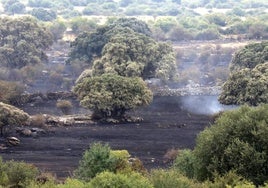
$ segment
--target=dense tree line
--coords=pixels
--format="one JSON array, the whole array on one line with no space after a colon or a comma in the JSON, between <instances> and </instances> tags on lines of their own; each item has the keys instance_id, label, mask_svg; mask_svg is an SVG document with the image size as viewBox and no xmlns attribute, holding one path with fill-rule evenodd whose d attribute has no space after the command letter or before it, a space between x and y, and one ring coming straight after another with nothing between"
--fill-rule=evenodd
<instances>
[{"instance_id":1,"label":"dense tree line","mask_svg":"<svg viewBox=\"0 0 268 188\"><path fill-rule=\"evenodd\" d=\"M262 42L260 43L250 44L245 47L236 53L230 64L230 75L228 79L224 84L222 88L222 92L219 98L220 102L227 104L242 104L246 103L252 105L257 105L268 102L268 61L268 42Z\"/></svg>"}]
</instances>

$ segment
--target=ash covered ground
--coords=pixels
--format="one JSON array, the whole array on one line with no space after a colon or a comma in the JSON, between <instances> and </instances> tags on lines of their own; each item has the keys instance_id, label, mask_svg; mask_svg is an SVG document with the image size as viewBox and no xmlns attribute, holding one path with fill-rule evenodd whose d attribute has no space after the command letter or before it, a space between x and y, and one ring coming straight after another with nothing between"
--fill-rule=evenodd
<instances>
[{"instance_id":1,"label":"ash covered ground","mask_svg":"<svg viewBox=\"0 0 268 188\"><path fill-rule=\"evenodd\" d=\"M32 163L39 167L41 171L53 173L59 178L64 178L72 175L74 170L78 167L79 161L82 157L84 151L89 147L91 143L100 141L105 143L109 143L112 149L124 149L128 150L132 157L137 157L141 159L147 169L158 168L158 167L165 168L170 164L164 162L164 155L168 150L173 148L178 149L193 148L195 144L195 140L198 133L211 123L212 119L210 114L206 113L201 113L200 109L207 112L206 105L211 106L209 103L205 105L203 99L197 96L197 100L186 103L186 98L180 97L155 97L153 102L150 106L137 109L131 112L130 115L143 117L144 121L140 123L114 124L85 124L77 126L69 126L51 127L46 134L35 137L25 137L16 135L21 141L20 145L8 148L4 150L0 150L0 154L4 160L8 160L12 159ZM31 114L44 113L56 113L55 103L51 102L36 107L24 106L24 110ZM213 102L217 97L208 95L207 100ZM86 112L76 108L75 112ZM13 136L11 131L9 136ZM192 110L193 109L198 109L198 111Z\"/></svg>"}]
</instances>

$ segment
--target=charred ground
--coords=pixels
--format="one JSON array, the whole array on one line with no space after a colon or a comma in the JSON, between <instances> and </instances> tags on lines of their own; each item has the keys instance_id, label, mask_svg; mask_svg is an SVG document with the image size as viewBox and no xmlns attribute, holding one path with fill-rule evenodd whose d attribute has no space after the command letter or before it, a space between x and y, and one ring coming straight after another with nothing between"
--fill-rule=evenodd
<instances>
[{"instance_id":1,"label":"charred ground","mask_svg":"<svg viewBox=\"0 0 268 188\"><path fill-rule=\"evenodd\" d=\"M143 117L144 121L140 123L114 124L85 124L77 126L72 126L50 127L45 134L35 137L26 137L20 136L14 131L9 133L9 136L17 136L21 141L20 145L13 147L9 147L4 150L0 150L0 154L4 160L8 160L13 159L33 163L43 171L53 173L59 178L64 178L72 175L74 169L76 169L84 151L88 148L91 143L101 141L109 144L112 149L124 149L128 150L132 157L137 157L141 159L147 169L162 167L167 167L168 163L164 163L164 156L167 151L172 148L181 149L194 147L196 135L211 123L211 116L193 114L182 108L182 102L180 97L155 97L153 102L150 106L138 109L129 114ZM51 101L45 105L45 108L41 106L33 108L29 106L24 106L25 110L31 113L42 113L42 111L48 112L50 106L52 114L55 106Z\"/></svg>"}]
</instances>

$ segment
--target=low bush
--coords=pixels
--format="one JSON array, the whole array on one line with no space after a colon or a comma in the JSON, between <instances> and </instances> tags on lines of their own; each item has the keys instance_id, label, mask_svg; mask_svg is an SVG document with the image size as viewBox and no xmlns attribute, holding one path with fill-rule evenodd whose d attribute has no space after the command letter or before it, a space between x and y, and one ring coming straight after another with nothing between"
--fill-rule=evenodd
<instances>
[{"instance_id":1,"label":"low bush","mask_svg":"<svg viewBox=\"0 0 268 188\"><path fill-rule=\"evenodd\" d=\"M99 174L94 178L93 178L89 184L92 188L153 188L153 186L149 181L148 179L137 173L131 172L133 173L127 174L122 174L120 173L116 174L111 172L103 172Z\"/></svg>"},{"instance_id":2,"label":"low bush","mask_svg":"<svg viewBox=\"0 0 268 188\"><path fill-rule=\"evenodd\" d=\"M71 102L67 100L59 100L59 102L58 100L56 104L57 108L59 108L62 112L63 114L67 115L71 113L71 110L73 106Z\"/></svg>"},{"instance_id":3,"label":"low bush","mask_svg":"<svg viewBox=\"0 0 268 188\"><path fill-rule=\"evenodd\" d=\"M194 178L195 171L194 173L195 168L195 164L196 160L194 155L192 151L188 149L184 149L186 150L180 150L178 153L178 155L173 164L173 169L178 171L189 178Z\"/></svg>"},{"instance_id":4,"label":"low bush","mask_svg":"<svg viewBox=\"0 0 268 188\"><path fill-rule=\"evenodd\" d=\"M235 172L231 171L226 174L222 176L216 175L215 174L215 179L214 177L213 181L206 181L204 184L205 187L214 188L225 188L229 187L240 188L255 188L255 186L253 183L246 180L242 177L236 174Z\"/></svg>"},{"instance_id":5,"label":"low bush","mask_svg":"<svg viewBox=\"0 0 268 188\"><path fill-rule=\"evenodd\" d=\"M0 80L0 101L3 102L11 104L17 104L17 102L24 90L24 87L20 84L16 82L14 82L4 81Z\"/></svg>"},{"instance_id":6,"label":"low bush","mask_svg":"<svg viewBox=\"0 0 268 188\"><path fill-rule=\"evenodd\" d=\"M79 163L79 167L78 168L75 172L76 177L81 180L88 181L93 178L99 173L103 172L104 171L110 171L115 172L116 166L116 159L113 157L111 157L110 152L111 150L108 144L94 143L90 146L90 149L85 151L85 152L82 159Z\"/></svg>"},{"instance_id":7,"label":"low bush","mask_svg":"<svg viewBox=\"0 0 268 188\"><path fill-rule=\"evenodd\" d=\"M7 185L8 183L8 177L5 171L4 161L3 163L2 159L0 155L0 187L3 186Z\"/></svg>"},{"instance_id":8,"label":"low bush","mask_svg":"<svg viewBox=\"0 0 268 188\"><path fill-rule=\"evenodd\" d=\"M4 172L4 177L2 180L2 182L0 182L3 186L8 185L8 187L28 187L26 186L30 184L30 182L35 180L39 173L38 169L33 165L22 162L10 161L8 161L3 164L2 162L2 167L1 171ZM1 167L1 163L0 165Z\"/></svg>"},{"instance_id":9,"label":"low bush","mask_svg":"<svg viewBox=\"0 0 268 188\"><path fill-rule=\"evenodd\" d=\"M171 148L173 149L169 149L165 154L163 158L164 158L164 162L167 163L173 162L176 158L178 154L178 149L177 149Z\"/></svg>"},{"instance_id":10,"label":"low bush","mask_svg":"<svg viewBox=\"0 0 268 188\"><path fill-rule=\"evenodd\" d=\"M196 183L192 180L191 180L184 176L179 172L174 170L165 170L162 169L158 170L153 170L150 175L150 179L154 187L155 188L177 188L175 187L184 188L193 188L200 187L202 186L197 183Z\"/></svg>"},{"instance_id":11,"label":"low bush","mask_svg":"<svg viewBox=\"0 0 268 188\"><path fill-rule=\"evenodd\" d=\"M42 127L41 128L46 126L46 120L43 114L39 114L31 116L30 121L30 126L38 127Z\"/></svg>"}]
</instances>

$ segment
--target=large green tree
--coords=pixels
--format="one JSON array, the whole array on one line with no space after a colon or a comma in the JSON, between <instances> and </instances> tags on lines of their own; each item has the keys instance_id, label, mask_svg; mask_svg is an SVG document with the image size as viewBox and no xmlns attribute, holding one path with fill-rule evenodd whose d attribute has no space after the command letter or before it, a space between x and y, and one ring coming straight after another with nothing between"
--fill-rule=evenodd
<instances>
[{"instance_id":1,"label":"large green tree","mask_svg":"<svg viewBox=\"0 0 268 188\"><path fill-rule=\"evenodd\" d=\"M0 60L1 65L10 68L21 68L27 65L34 65L47 60L47 56L45 55L44 50L50 46L53 42L51 33L44 27L39 24L36 20L31 17L22 17L16 18L6 17L0 18Z\"/></svg>"},{"instance_id":2,"label":"large green tree","mask_svg":"<svg viewBox=\"0 0 268 188\"><path fill-rule=\"evenodd\" d=\"M146 23L142 21L138 20L134 18L121 18L113 22L104 26L101 26L97 28L95 32L86 32L82 33L76 38L74 42L71 43L72 50L70 54L70 57L69 62L71 62L76 59L78 59L85 62L89 64L92 64L93 57L97 56L98 57L102 56L101 55L102 49L109 41L112 36L117 33L123 28L128 28L138 33L142 33L146 35L146 36L150 36L151 32Z\"/></svg>"},{"instance_id":3,"label":"large green tree","mask_svg":"<svg viewBox=\"0 0 268 188\"><path fill-rule=\"evenodd\" d=\"M239 109L226 112L216 120L215 124L201 132L198 136L196 146L193 152L196 161L195 166L197 174L196 174L199 179L204 180L208 178L212 178L215 174L223 175L230 171L235 171L236 173L253 182L257 185L263 184L268 178L268 173L267 169L268 165L268 119L268 104L255 107L242 106Z\"/></svg>"},{"instance_id":4,"label":"large green tree","mask_svg":"<svg viewBox=\"0 0 268 188\"><path fill-rule=\"evenodd\" d=\"M137 77L130 78L112 74L104 74L100 76L90 77L86 77L82 79L78 82L74 88L74 91L78 96L80 100L80 104L85 107L90 109L97 115L104 118L111 117L122 117L127 110L133 109L139 106L147 105L151 102L152 98L152 94L150 90L146 86L146 85L142 79Z\"/></svg>"},{"instance_id":5,"label":"large green tree","mask_svg":"<svg viewBox=\"0 0 268 188\"><path fill-rule=\"evenodd\" d=\"M68 61L78 58L82 61L92 64L93 61L93 75L100 75L106 73L111 73L129 77L134 76L142 77L144 79L155 78L159 78L166 81L171 80L175 80L177 67L176 68L175 57L172 46L170 44L157 42L150 36L150 31L145 23L142 22L135 19L128 19L122 18L104 27L98 28L96 32L90 34L86 33L79 35L72 45L73 45L73 50L71 53L71 59ZM96 57L94 61L93 57Z\"/></svg>"},{"instance_id":6,"label":"large green tree","mask_svg":"<svg viewBox=\"0 0 268 188\"><path fill-rule=\"evenodd\" d=\"M228 80L224 84L222 88L222 93L220 94L219 101L225 104L242 104L246 103L252 105L258 105L262 103L268 103L268 42L263 42L261 43L251 44L246 46L246 47L236 53L230 65L230 74Z\"/></svg>"},{"instance_id":7,"label":"large green tree","mask_svg":"<svg viewBox=\"0 0 268 188\"><path fill-rule=\"evenodd\" d=\"M144 79L154 78L156 77L166 81L170 79L173 80L175 79L176 71L175 57L174 56L172 46L166 43L159 43L155 41L151 38L142 34L137 33L132 31L128 29L122 29L119 33L114 35L107 44L103 47L101 58L95 61L93 67L93 74L99 75L105 73L115 73L120 75L129 77L136 76L141 77Z\"/></svg>"}]
</instances>

